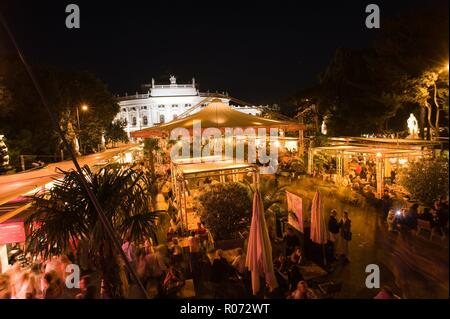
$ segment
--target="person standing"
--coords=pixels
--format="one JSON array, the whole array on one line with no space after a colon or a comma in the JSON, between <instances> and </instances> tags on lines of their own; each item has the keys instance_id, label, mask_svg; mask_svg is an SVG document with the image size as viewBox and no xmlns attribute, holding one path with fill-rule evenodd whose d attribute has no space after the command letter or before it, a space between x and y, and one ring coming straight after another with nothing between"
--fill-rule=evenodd
<instances>
[{"instance_id":1,"label":"person standing","mask_svg":"<svg viewBox=\"0 0 450 319\"><path fill-rule=\"evenodd\" d=\"M388 231L393 232L397 231L396 230L395 213L391 208L388 213L387 219L386 220L388 227Z\"/></svg>"},{"instance_id":2,"label":"person standing","mask_svg":"<svg viewBox=\"0 0 450 319\"><path fill-rule=\"evenodd\" d=\"M201 243L199 235L194 232L196 231L192 231L188 238L189 254L189 263L190 269L194 283L194 288L197 294L199 292L201 272L201 260L202 256L201 251Z\"/></svg>"},{"instance_id":3,"label":"person standing","mask_svg":"<svg viewBox=\"0 0 450 319\"><path fill-rule=\"evenodd\" d=\"M132 267L135 267L135 262L136 258L135 253L135 248L134 246L131 242L131 238L127 237L124 241L123 246L122 244L122 249L126 256L128 260ZM130 274L128 269L126 269L126 275L129 283L130 282L131 283L133 281L132 278L131 274Z\"/></svg>"},{"instance_id":4,"label":"person standing","mask_svg":"<svg viewBox=\"0 0 450 319\"><path fill-rule=\"evenodd\" d=\"M336 252L337 246L339 243L339 236L340 228L339 223L336 218L337 212L334 208L330 213L330 217L328 221L329 240L330 244L332 253L332 258L335 259L337 258L337 254Z\"/></svg>"},{"instance_id":5,"label":"person standing","mask_svg":"<svg viewBox=\"0 0 450 319\"><path fill-rule=\"evenodd\" d=\"M407 222L408 226L412 229L416 229L417 228L418 210L419 205L416 203L409 208L408 213L408 218Z\"/></svg>"},{"instance_id":6,"label":"person standing","mask_svg":"<svg viewBox=\"0 0 450 319\"><path fill-rule=\"evenodd\" d=\"M392 203L388 190L384 190L384 193L382 197L382 217L383 221L386 220L387 217L390 209L391 209Z\"/></svg>"},{"instance_id":7,"label":"person standing","mask_svg":"<svg viewBox=\"0 0 450 319\"><path fill-rule=\"evenodd\" d=\"M222 250L218 249L212 264L211 280L214 286L214 298L222 298L226 296L228 289L228 279L231 273L232 267L224 256Z\"/></svg>"},{"instance_id":8,"label":"person standing","mask_svg":"<svg viewBox=\"0 0 450 319\"><path fill-rule=\"evenodd\" d=\"M122 244L122 249L126 256L129 262L133 264L135 260L135 248L133 244L131 242L130 238L126 238L128 239L125 239L123 245Z\"/></svg>"},{"instance_id":9,"label":"person standing","mask_svg":"<svg viewBox=\"0 0 450 319\"><path fill-rule=\"evenodd\" d=\"M348 212L344 210L343 216L339 223L340 228L341 242L341 254L345 261L349 263L349 246L348 248L349 243L352 239L351 225L351 221L348 217Z\"/></svg>"},{"instance_id":10,"label":"person standing","mask_svg":"<svg viewBox=\"0 0 450 319\"><path fill-rule=\"evenodd\" d=\"M179 267L183 260L183 254L182 247L180 246L177 238L173 238L172 241L173 245L171 249L171 258L170 258L172 262L175 266Z\"/></svg>"}]
</instances>

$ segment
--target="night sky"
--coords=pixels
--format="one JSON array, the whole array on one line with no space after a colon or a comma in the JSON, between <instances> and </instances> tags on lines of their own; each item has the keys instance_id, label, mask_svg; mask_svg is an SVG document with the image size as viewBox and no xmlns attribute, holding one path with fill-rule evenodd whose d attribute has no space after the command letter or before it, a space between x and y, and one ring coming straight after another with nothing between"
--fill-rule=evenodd
<instances>
[{"instance_id":1,"label":"night sky","mask_svg":"<svg viewBox=\"0 0 450 319\"><path fill-rule=\"evenodd\" d=\"M1 0L0 8L28 59L33 62L91 71L108 84L112 93L122 95L126 92L133 95L143 83L150 83L152 77L167 84L169 74L177 75L178 83L189 82L194 75L201 91L227 91L234 97L259 104L278 103L298 90L316 84L318 75L325 69L337 47L363 48L369 46L378 31L365 28L365 6L370 3L379 4L381 11L381 28L385 19L396 16L401 12L420 7L417 1L302 1L295 5L254 2L231 2L167 1L158 3L153 1L79 1L43 1ZM65 6L70 3L79 4L81 12L81 29L67 29L65 25ZM0 34L0 53L13 53L10 43L1 29Z\"/></svg>"}]
</instances>

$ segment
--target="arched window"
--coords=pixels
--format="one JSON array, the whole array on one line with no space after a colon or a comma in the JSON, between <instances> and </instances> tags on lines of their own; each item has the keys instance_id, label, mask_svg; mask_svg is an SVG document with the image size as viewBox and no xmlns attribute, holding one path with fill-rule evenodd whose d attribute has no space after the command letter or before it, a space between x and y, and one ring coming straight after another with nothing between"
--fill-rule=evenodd
<instances>
[{"instance_id":1,"label":"arched window","mask_svg":"<svg viewBox=\"0 0 450 319\"><path fill-rule=\"evenodd\" d=\"M143 125L146 126L148 125L148 120L147 116L143 116Z\"/></svg>"},{"instance_id":2,"label":"arched window","mask_svg":"<svg viewBox=\"0 0 450 319\"><path fill-rule=\"evenodd\" d=\"M132 120L132 126L136 126L137 122L136 117L133 117Z\"/></svg>"},{"instance_id":3,"label":"arched window","mask_svg":"<svg viewBox=\"0 0 450 319\"><path fill-rule=\"evenodd\" d=\"M160 116L160 123L165 123L165 117L162 113Z\"/></svg>"}]
</instances>

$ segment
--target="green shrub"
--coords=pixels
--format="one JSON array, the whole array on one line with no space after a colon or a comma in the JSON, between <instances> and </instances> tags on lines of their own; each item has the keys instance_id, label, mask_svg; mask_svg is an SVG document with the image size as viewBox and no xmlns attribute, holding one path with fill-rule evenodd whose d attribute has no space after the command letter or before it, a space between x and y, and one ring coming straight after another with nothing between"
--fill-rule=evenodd
<instances>
[{"instance_id":1,"label":"green shrub","mask_svg":"<svg viewBox=\"0 0 450 319\"><path fill-rule=\"evenodd\" d=\"M449 174L448 167L448 159L423 159L412 163L406 168L400 172L398 180L400 185L401 185L411 194L412 198L417 200L423 204L430 206L442 196L447 196L449 188L448 178Z\"/></svg>"},{"instance_id":2,"label":"green shrub","mask_svg":"<svg viewBox=\"0 0 450 319\"><path fill-rule=\"evenodd\" d=\"M247 230L250 224L251 218L252 201L247 187L239 183L228 183L226 184L217 184L209 186L198 198L199 204L199 212L203 221L215 240L222 240L239 238L238 232Z\"/></svg>"}]
</instances>

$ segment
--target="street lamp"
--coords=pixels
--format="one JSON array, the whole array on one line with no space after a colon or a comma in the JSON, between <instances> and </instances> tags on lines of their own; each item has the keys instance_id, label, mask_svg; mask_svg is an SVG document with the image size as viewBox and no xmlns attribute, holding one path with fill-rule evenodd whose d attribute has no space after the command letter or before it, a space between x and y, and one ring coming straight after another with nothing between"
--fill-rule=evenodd
<instances>
[{"instance_id":1,"label":"street lamp","mask_svg":"<svg viewBox=\"0 0 450 319\"><path fill-rule=\"evenodd\" d=\"M449 63L447 63L447 64L438 70L437 73L440 74L443 72L448 72L449 70Z\"/></svg>"},{"instance_id":2,"label":"street lamp","mask_svg":"<svg viewBox=\"0 0 450 319\"><path fill-rule=\"evenodd\" d=\"M78 106L76 108L77 121L78 127L78 138L79 150L81 154L81 130L80 125L79 108L81 107L82 112L83 111L87 111L88 110L88 106L85 104L80 105L82 106Z\"/></svg>"}]
</instances>

